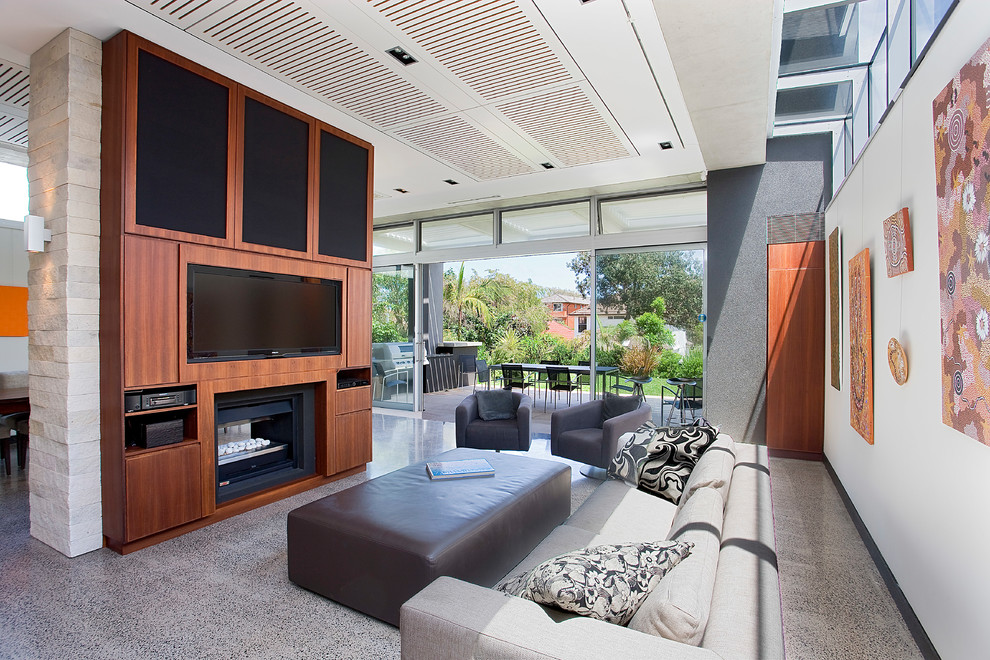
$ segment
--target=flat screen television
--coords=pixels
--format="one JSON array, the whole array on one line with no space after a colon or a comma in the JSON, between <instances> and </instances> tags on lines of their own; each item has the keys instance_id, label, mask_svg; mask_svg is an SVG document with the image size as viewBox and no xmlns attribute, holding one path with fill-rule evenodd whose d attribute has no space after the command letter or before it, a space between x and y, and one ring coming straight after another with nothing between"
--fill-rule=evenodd
<instances>
[{"instance_id":1,"label":"flat screen television","mask_svg":"<svg viewBox=\"0 0 990 660\"><path fill-rule=\"evenodd\" d=\"M189 263L187 277L187 360L193 362L235 360L337 354L341 353L341 281L201 265Z\"/></svg>"}]
</instances>

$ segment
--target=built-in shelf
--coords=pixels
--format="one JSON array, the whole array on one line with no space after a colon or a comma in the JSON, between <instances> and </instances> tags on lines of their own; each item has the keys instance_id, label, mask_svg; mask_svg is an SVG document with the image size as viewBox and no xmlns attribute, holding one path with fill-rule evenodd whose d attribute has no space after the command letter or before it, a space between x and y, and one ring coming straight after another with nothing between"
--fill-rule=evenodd
<instances>
[{"instance_id":1,"label":"built-in shelf","mask_svg":"<svg viewBox=\"0 0 990 660\"><path fill-rule=\"evenodd\" d=\"M125 413L125 417L139 416L177 411L194 410L197 408L197 404L187 404L187 405L153 409L129 412Z\"/></svg>"}]
</instances>

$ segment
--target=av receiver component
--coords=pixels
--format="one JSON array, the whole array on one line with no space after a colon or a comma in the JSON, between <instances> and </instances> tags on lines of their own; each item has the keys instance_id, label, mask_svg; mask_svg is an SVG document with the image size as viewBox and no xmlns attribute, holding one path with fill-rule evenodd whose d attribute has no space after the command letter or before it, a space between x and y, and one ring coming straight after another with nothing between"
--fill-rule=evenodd
<instances>
[{"instance_id":1,"label":"av receiver component","mask_svg":"<svg viewBox=\"0 0 990 660\"><path fill-rule=\"evenodd\" d=\"M141 393L141 410L147 410L169 407L188 405L196 403L196 393L194 388L161 392Z\"/></svg>"},{"instance_id":2,"label":"av receiver component","mask_svg":"<svg viewBox=\"0 0 990 660\"><path fill-rule=\"evenodd\" d=\"M363 386L367 386L371 383L367 379L355 378L346 378L338 380L337 389L343 389Z\"/></svg>"}]
</instances>

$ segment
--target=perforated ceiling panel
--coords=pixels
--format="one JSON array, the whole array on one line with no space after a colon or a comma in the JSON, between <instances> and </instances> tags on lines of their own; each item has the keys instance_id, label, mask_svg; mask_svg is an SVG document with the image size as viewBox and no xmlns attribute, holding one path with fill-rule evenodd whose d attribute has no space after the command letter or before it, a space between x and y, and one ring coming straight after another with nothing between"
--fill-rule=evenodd
<instances>
[{"instance_id":1,"label":"perforated ceiling panel","mask_svg":"<svg viewBox=\"0 0 990 660\"><path fill-rule=\"evenodd\" d=\"M555 90L497 106L498 110L523 130L563 165L572 166L626 157L632 155L614 126L607 121L588 93L578 86Z\"/></svg>"},{"instance_id":2,"label":"perforated ceiling panel","mask_svg":"<svg viewBox=\"0 0 990 660\"><path fill-rule=\"evenodd\" d=\"M185 29L217 11L231 4L232 0L127 0L133 4L148 10L180 28Z\"/></svg>"},{"instance_id":3,"label":"perforated ceiling panel","mask_svg":"<svg viewBox=\"0 0 990 660\"><path fill-rule=\"evenodd\" d=\"M636 153L619 126L533 3L519 0L225 0L127 0L149 12L296 87L475 179L486 180L542 171L538 163L549 161L560 167L607 161ZM407 70L396 65L378 44L403 44L423 60Z\"/></svg>"},{"instance_id":4,"label":"perforated ceiling panel","mask_svg":"<svg viewBox=\"0 0 990 660\"><path fill-rule=\"evenodd\" d=\"M434 57L468 86L486 100L493 100L574 79L533 23L514 0L455 0L440 2L433 0L366 0L379 12L407 35L420 48Z\"/></svg>"},{"instance_id":5,"label":"perforated ceiling panel","mask_svg":"<svg viewBox=\"0 0 990 660\"><path fill-rule=\"evenodd\" d=\"M9 144L24 148L28 146L29 74L28 69L0 59L0 141Z\"/></svg>"},{"instance_id":6,"label":"perforated ceiling panel","mask_svg":"<svg viewBox=\"0 0 990 660\"><path fill-rule=\"evenodd\" d=\"M466 172L482 180L494 179L537 171L535 167L529 164L489 137L486 133L455 115L443 119L398 130L396 135L417 147L434 154Z\"/></svg>"},{"instance_id":7,"label":"perforated ceiling panel","mask_svg":"<svg viewBox=\"0 0 990 660\"><path fill-rule=\"evenodd\" d=\"M232 54L257 66L317 97L337 104L346 111L384 130L448 111L443 105L409 83L310 12L291 0L219 0L211 4L223 6L204 16L197 12L199 18L190 25L183 25L186 16L161 0L129 0L134 4L155 10L158 15Z\"/></svg>"}]
</instances>

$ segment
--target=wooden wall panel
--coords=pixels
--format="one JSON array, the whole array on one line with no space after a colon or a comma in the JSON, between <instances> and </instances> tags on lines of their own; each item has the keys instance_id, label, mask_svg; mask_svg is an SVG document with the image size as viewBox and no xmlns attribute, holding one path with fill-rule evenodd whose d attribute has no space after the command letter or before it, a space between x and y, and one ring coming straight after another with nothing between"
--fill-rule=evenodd
<instances>
[{"instance_id":1,"label":"wooden wall panel","mask_svg":"<svg viewBox=\"0 0 990 660\"><path fill-rule=\"evenodd\" d=\"M368 242L366 254L353 259L318 255L316 131L312 129L309 149L307 249L303 252L242 243L239 216L243 190L240 135L243 131L243 98L260 95L124 30L104 44L104 75L101 185L101 454L105 539L109 547L125 553L356 472L371 460L371 420L369 394L345 394L345 408L355 411L338 416L336 374L349 363L360 368L347 373L368 378L371 334L370 212L367 221ZM231 89L228 111L226 234L223 238L139 224L136 214L136 155L139 50L144 50ZM325 278L342 282L341 355L188 364L186 356L187 307L186 283L188 263ZM215 500L215 441L214 394L313 382L316 394L317 474L216 507ZM187 417L187 442L158 449L125 452L123 389L181 386L197 387L198 408ZM327 126L334 134L368 149L367 196L371 208L372 146ZM300 115L313 128L316 120Z\"/></svg>"},{"instance_id":2,"label":"wooden wall panel","mask_svg":"<svg viewBox=\"0 0 990 660\"><path fill-rule=\"evenodd\" d=\"M347 367L367 366L371 364L371 334L372 304L371 291L372 275L370 270L349 268L346 294L345 315L347 322L344 329L344 351Z\"/></svg>"},{"instance_id":3,"label":"wooden wall panel","mask_svg":"<svg viewBox=\"0 0 990 660\"><path fill-rule=\"evenodd\" d=\"M372 460L372 440L371 417L370 411L365 410L336 416L336 436L335 447L337 472L360 466Z\"/></svg>"},{"instance_id":4,"label":"wooden wall panel","mask_svg":"<svg viewBox=\"0 0 990 660\"><path fill-rule=\"evenodd\" d=\"M767 432L767 446L771 449L816 458L822 455L824 430L825 259L824 242L768 245Z\"/></svg>"},{"instance_id":5,"label":"wooden wall panel","mask_svg":"<svg viewBox=\"0 0 990 660\"><path fill-rule=\"evenodd\" d=\"M126 460L126 482L127 540L130 541L186 523L202 516L200 493L201 478L199 446L194 444L172 448L131 457Z\"/></svg>"},{"instance_id":6,"label":"wooden wall panel","mask_svg":"<svg viewBox=\"0 0 990 660\"><path fill-rule=\"evenodd\" d=\"M175 339L178 332L178 284L178 245L172 242L127 235L125 239L123 279L124 311L124 387L153 386L178 382L178 351Z\"/></svg>"}]
</instances>

